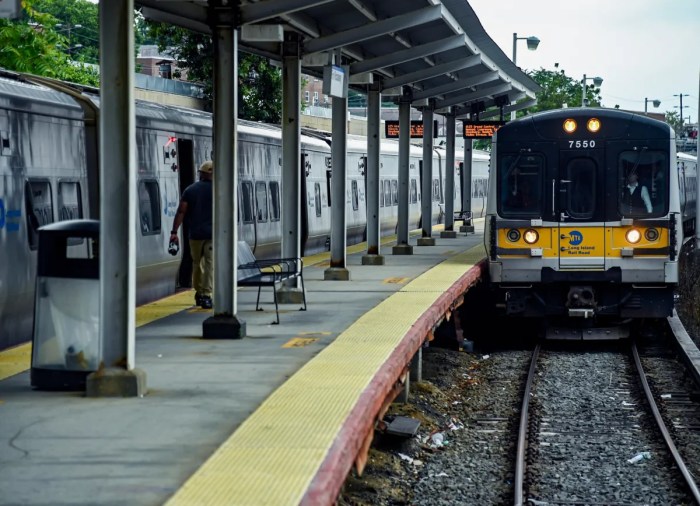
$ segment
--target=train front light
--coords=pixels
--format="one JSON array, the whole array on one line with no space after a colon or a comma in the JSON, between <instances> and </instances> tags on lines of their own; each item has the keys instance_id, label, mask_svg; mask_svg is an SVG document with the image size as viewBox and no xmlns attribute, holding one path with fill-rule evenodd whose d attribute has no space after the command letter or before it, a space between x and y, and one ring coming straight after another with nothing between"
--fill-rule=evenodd
<instances>
[{"instance_id":1,"label":"train front light","mask_svg":"<svg viewBox=\"0 0 700 506\"><path fill-rule=\"evenodd\" d=\"M513 242L517 242L520 238L520 232L516 229L510 229L507 233L507 237L509 241Z\"/></svg>"},{"instance_id":2,"label":"train front light","mask_svg":"<svg viewBox=\"0 0 700 506\"><path fill-rule=\"evenodd\" d=\"M587 123L587 128L590 132L595 133L596 133L600 130L601 124L600 120L596 118L590 118Z\"/></svg>"},{"instance_id":3,"label":"train front light","mask_svg":"<svg viewBox=\"0 0 700 506\"><path fill-rule=\"evenodd\" d=\"M576 128L577 128L577 124L575 120L570 118L571 119L566 119L563 124L564 131L570 134L574 132L575 132Z\"/></svg>"},{"instance_id":4,"label":"train front light","mask_svg":"<svg viewBox=\"0 0 700 506\"><path fill-rule=\"evenodd\" d=\"M656 241L659 237L659 233L657 229L653 228L650 228L645 231L644 235L647 240L651 242L652 242Z\"/></svg>"},{"instance_id":5,"label":"train front light","mask_svg":"<svg viewBox=\"0 0 700 506\"><path fill-rule=\"evenodd\" d=\"M641 234L639 230L632 228L627 231L625 236L626 236L627 241L632 244L635 244L639 242L641 238Z\"/></svg>"},{"instance_id":6,"label":"train front light","mask_svg":"<svg viewBox=\"0 0 700 506\"><path fill-rule=\"evenodd\" d=\"M526 243L530 244L534 244L538 241L539 237L538 232L533 229L529 229L524 233L523 237Z\"/></svg>"}]
</instances>

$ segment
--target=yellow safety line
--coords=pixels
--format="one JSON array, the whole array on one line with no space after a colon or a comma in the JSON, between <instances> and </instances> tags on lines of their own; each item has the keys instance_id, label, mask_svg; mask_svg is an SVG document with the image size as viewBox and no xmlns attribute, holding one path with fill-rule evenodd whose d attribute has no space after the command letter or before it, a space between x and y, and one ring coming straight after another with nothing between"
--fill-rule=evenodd
<instances>
[{"instance_id":1,"label":"yellow safety line","mask_svg":"<svg viewBox=\"0 0 700 506\"><path fill-rule=\"evenodd\" d=\"M451 257L417 278L361 317L271 395L198 470L169 501L167 505L298 505L336 438L342 425L362 393L399 343L422 314L435 303L436 299L484 255L483 246L479 245L465 252Z\"/></svg>"}]
</instances>

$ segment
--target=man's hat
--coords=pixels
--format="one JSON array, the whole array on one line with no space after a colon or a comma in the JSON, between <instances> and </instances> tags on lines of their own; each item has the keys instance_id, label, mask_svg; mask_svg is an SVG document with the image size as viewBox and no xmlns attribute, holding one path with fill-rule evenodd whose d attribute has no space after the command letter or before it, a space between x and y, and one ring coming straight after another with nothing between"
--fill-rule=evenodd
<instances>
[{"instance_id":1,"label":"man's hat","mask_svg":"<svg viewBox=\"0 0 700 506\"><path fill-rule=\"evenodd\" d=\"M211 174L213 171L213 162L211 161L207 161L203 162L199 169L199 172Z\"/></svg>"}]
</instances>

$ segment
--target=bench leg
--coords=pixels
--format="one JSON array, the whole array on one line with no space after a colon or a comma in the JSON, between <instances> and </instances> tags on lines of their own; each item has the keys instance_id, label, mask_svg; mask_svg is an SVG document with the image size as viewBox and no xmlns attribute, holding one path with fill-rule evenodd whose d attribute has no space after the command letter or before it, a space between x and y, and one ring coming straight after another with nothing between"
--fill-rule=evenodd
<instances>
[{"instance_id":1,"label":"bench leg","mask_svg":"<svg viewBox=\"0 0 700 506\"><path fill-rule=\"evenodd\" d=\"M273 294L275 306L276 314L276 321L271 323L274 324L279 324L279 323L278 303L276 289L276 285L273 284Z\"/></svg>"},{"instance_id":2,"label":"bench leg","mask_svg":"<svg viewBox=\"0 0 700 506\"><path fill-rule=\"evenodd\" d=\"M303 275L298 276L300 277L302 291L303 299L303 308L302 308L299 310L305 311L307 310L307 306L305 292L305 288L304 284Z\"/></svg>"},{"instance_id":3,"label":"bench leg","mask_svg":"<svg viewBox=\"0 0 700 506\"><path fill-rule=\"evenodd\" d=\"M256 311L262 311L263 309L259 307L259 303L261 290L261 286L259 286L258 289L258 291L256 303Z\"/></svg>"}]
</instances>

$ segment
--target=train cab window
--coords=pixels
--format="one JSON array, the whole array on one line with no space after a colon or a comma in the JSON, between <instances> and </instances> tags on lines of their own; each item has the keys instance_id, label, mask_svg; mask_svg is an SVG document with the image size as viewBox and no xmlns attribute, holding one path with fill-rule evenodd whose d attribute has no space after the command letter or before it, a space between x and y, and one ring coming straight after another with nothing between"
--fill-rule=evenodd
<instances>
[{"instance_id":1,"label":"train cab window","mask_svg":"<svg viewBox=\"0 0 700 506\"><path fill-rule=\"evenodd\" d=\"M385 206L389 207L392 205L391 192L391 181L389 180L384 180L384 198Z\"/></svg>"},{"instance_id":2,"label":"train cab window","mask_svg":"<svg viewBox=\"0 0 700 506\"><path fill-rule=\"evenodd\" d=\"M500 214L505 217L522 218L529 218L541 216L543 207L542 198L542 179L544 172L544 161L541 155L530 155L515 154L503 156L499 174Z\"/></svg>"},{"instance_id":3,"label":"train cab window","mask_svg":"<svg viewBox=\"0 0 700 506\"><path fill-rule=\"evenodd\" d=\"M139 207L139 221L142 235L150 235L159 234L161 230L161 217L160 210L161 208L158 182L155 180L141 180L138 187Z\"/></svg>"},{"instance_id":4,"label":"train cab window","mask_svg":"<svg viewBox=\"0 0 700 506\"><path fill-rule=\"evenodd\" d=\"M28 180L25 184L25 208L27 219L28 238L30 249L35 250L38 246L38 228L54 222L53 213L53 203L51 191L51 186L48 181L34 180Z\"/></svg>"},{"instance_id":5,"label":"train cab window","mask_svg":"<svg viewBox=\"0 0 700 506\"><path fill-rule=\"evenodd\" d=\"M391 193L392 205L398 205L398 181L396 180L391 180Z\"/></svg>"},{"instance_id":6,"label":"train cab window","mask_svg":"<svg viewBox=\"0 0 700 506\"><path fill-rule=\"evenodd\" d=\"M268 222L268 210L267 189L267 185L263 182L256 182L255 187L257 217L257 222Z\"/></svg>"},{"instance_id":7,"label":"train cab window","mask_svg":"<svg viewBox=\"0 0 700 506\"><path fill-rule=\"evenodd\" d=\"M253 208L253 187L252 182L248 181L241 181L241 201L242 207L241 211L243 223L253 223L254 219Z\"/></svg>"},{"instance_id":8,"label":"train cab window","mask_svg":"<svg viewBox=\"0 0 700 506\"><path fill-rule=\"evenodd\" d=\"M271 209L270 207L270 221L280 221L280 200L279 183L275 181L269 183L270 198Z\"/></svg>"},{"instance_id":9,"label":"train cab window","mask_svg":"<svg viewBox=\"0 0 700 506\"><path fill-rule=\"evenodd\" d=\"M315 212L317 217L321 217L322 213L321 196L321 190L320 183L314 183L314 194Z\"/></svg>"},{"instance_id":10,"label":"train cab window","mask_svg":"<svg viewBox=\"0 0 700 506\"><path fill-rule=\"evenodd\" d=\"M77 182L59 182L58 189L58 196L59 218L60 221L65 220L80 219L83 217L82 208L82 202L80 188L80 184Z\"/></svg>"},{"instance_id":11,"label":"train cab window","mask_svg":"<svg viewBox=\"0 0 700 506\"><path fill-rule=\"evenodd\" d=\"M565 192L566 198L566 209L569 215L575 219L589 219L593 217L596 205L596 164L590 158L576 158L569 160L566 169L566 179L568 187Z\"/></svg>"},{"instance_id":12,"label":"train cab window","mask_svg":"<svg viewBox=\"0 0 700 506\"><path fill-rule=\"evenodd\" d=\"M358 185L357 180L351 180L351 196L352 206L353 210L358 210L359 208L359 202Z\"/></svg>"},{"instance_id":13,"label":"train cab window","mask_svg":"<svg viewBox=\"0 0 700 506\"><path fill-rule=\"evenodd\" d=\"M628 217L659 217L665 215L668 211L668 189L669 165L667 153L660 151L625 151L619 154L618 163L619 205L618 209L621 216Z\"/></svg>"},{"instance_id":14,"label":"train cab window","mask_svg":"<svg viewBox=\"0 0 700 506\"><path fill-rule=\"evenodd\" d=\"M414 204L418 202L417 182L416 179L411 179L410 182L410 203Z\"/></svg>"}]
</instances>

